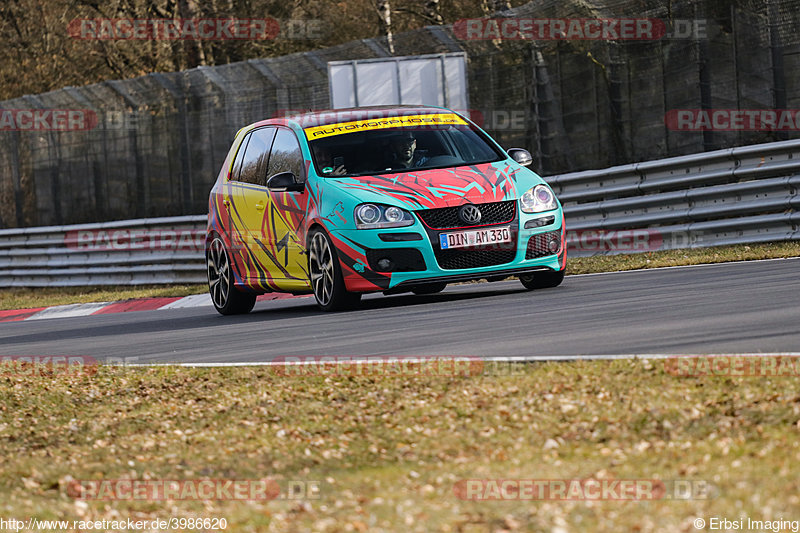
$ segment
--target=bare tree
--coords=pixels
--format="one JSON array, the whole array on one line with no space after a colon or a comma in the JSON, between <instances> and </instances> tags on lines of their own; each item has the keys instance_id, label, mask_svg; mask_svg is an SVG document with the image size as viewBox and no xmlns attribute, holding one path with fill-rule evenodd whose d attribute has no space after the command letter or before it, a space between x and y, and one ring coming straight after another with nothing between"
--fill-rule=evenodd
<instances>
[{"instance_id":1,"label":"bare tree","mask_svg":"<svg viewBox=\"0 0 800 533\"><path fill-rule=\"evenodd\" d=\"M422 4L419 8L409 7L401 7L391 10L396 14L409 14L422 20L426 23L440 25L444 24L444 18L441 12L441 7L440 0L422 0Z\"/></svg>"},{"instance_id":2,"label":"bare tree","mask_svg":"<svg viewBox=\"0 0 800 533\"><path fill-rule=\"evenodd\" d=\"M391 13L391 9L389 0L376 0L376 6L382 25L382 30L387 39L389 50L391 54L394 54L394 50L392 30Z\"/></svg>"},{"instance_id":3,"label":"bare tree","mask_svg":"<svg viewBox=\"0 0 800 533\"><path fill-rule=\"evenodd\" d=\"M444 20L441 13L441 9L440 0L426 0L425 5L425 13L427 17L435 24L439 25L444 24Z\"/></svg>"},{"instance_id":4,"label":"bare tree","mask_svg":"<svg viewBox=\"0 0 800 533\"><path fill-rule=\"evenodd\" d=\"M185 58L188 68L193 68L198 66L207 64L204 50L200 41L196 40L186 40L183 45ZM196 2L193 0L178 0L178 13L182 19L195 19L198 11Z\"/></svg>"},{"instance_id":5,"label":"bare tree","mask_svg":"<svg viewBox=\"0 0 800 533\"><path fill-rule=\"evenodd\" d=\"M486 16L490 16L498 12L511 9L511 4L510 0L481 0L481 7L483 11Z\"/></svg>"},{"instance_id":6,"label":"bare tree","mask_svg":"<svg viewBox=\"0 0 800 533\"><path fill-rule=\"evenodd\" d=\"M349 0L345 1L317 0L0 0L0 100L57 89L67 85L80 86L107 79L124 79L156 72L170 72L202 65L218 65L260 57L272 57L340 44L351 40L385 36L393 55L398 34L426 25L450 23L463 18L490 16L495 12L529 0L483 0L471 2L459 0ZM76 38L73 34L82 20L112 19L246 18L276 18L285 31L287 21L299 22L300 32L283 31L275 38L249 40L93 39ZM306 38L301 33L307 22L312 30Z\"/></svg>"}]
</instances>

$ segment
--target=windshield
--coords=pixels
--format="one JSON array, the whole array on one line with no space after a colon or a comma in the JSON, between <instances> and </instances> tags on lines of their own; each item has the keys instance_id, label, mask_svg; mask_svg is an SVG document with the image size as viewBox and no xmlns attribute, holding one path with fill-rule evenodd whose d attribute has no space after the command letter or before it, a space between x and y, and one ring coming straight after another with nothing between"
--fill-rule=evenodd
<instances>
[{"instance_id":1,"label":"windshield","mask_svg":"<svg viewBox=\"0 0 800 533\"><path fill-rule=\"evenodd\" d=\"M363 121L308 128L304 131L309 139L317 174L321 176L340 176L371 175L405 171L477 164L502 160L505 156L492 145L471 125L456 115L443 114L438 116L449 117L439 122L414 126L396 127L386 127L387 123L409 124L408 116L397 120L391 118L374 121ZM356 127L361 130L352 132Z\"/></svg>"}]
</instances>

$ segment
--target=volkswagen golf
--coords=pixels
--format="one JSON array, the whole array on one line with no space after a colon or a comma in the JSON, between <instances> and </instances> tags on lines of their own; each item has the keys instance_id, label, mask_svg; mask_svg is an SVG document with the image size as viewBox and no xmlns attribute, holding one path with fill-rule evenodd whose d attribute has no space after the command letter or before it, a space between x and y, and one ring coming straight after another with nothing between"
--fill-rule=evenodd
<instances>
[{"instance_id":1,"label":"volkswagen golf","mask_svg":"<svg viewBox=\"0 0 800 533\"><path fill-rule=\"evenodd\" d=\"M566 266L565 228L562 207L547 183L529 168L531 153L521 148L504 149L475 124L456 112L444 108L399 106L334 110L261 121L239 130L210 194L206 250L209 289L215 309L224 315L250 312L258 294L269 292L313 294L320 309L330 311L352 308L368 292L432 294L443 290L448 283L480 279L499 280L516 275L526 289L553 287L562 283Z\"/></svg>"}]
</instances>

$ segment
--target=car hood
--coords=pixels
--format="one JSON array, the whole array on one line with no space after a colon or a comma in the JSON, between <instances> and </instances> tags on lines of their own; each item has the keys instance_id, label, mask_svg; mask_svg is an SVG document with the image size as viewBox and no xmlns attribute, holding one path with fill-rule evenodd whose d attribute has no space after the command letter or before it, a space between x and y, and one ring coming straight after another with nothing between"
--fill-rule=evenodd
<instances>
[{"instance_id":1,"label":"car hood","mask_svg":"<svg viewBox=\"0 0 800 533\"><path fill-rule=\"evenodd\" d=\"M535 173L523 167L513 166L506 161L474 165L369 176L334 178L325 178L325 182L334 182L340 188L361 201L368 202L388 203L412 210L457 206L469 203L480 203L493 202L517 198L518 192L543 182Z\"/></svg>"}]
</instances>

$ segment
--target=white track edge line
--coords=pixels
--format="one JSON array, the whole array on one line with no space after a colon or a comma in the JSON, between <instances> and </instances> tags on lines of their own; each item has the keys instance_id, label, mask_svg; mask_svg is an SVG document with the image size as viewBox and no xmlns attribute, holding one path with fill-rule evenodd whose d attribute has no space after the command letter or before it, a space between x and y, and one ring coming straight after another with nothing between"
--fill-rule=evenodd
<instances>
[{"instance_id":1,"label":"white track edge line","mask_svg":"<svg viewBox=\"0 0 800 533\"><path fill-rule=\"evenodd\" d=\"M714 263L704 263L689 265L680 265L660 267L646 268L601 272L578 274L568 274L568 277L578 277L595 276L611 274L617 274L631 272L643 272L664 270L673 269L692 268L707 267L723 265L734 265L775 261L800 260L800 257L789 257L785 258L775 258L751 260L734 261L730 261Z\"/></svg>"},{"instance_id":2,"label":"white track edge line","mask_svg":"<svg viewBox=\"0 0 800 533\"><path fill-rule=\"evenodd\" d=\"M616 354L592 355L515 356L481 357L459 356L424 356L420 355L388 356L360 356L356 357L342 356L285 356L301 358L314 358L313 360L297 361L231 362L227 363L217 362L173 363L131 363L113 364L108 366L155 367L191 367L204 368L262 366L311 365L337 363L342 364L373 363L383 361L390 362L407 360L412 361L436 359L467 361L479 360L489 363L493 362L510 363L563 362L591 360L644 360L691 357L800 357L800 352L775 352L773 353L735 353L713 354Z\"/></svg>"}]
</instances>

